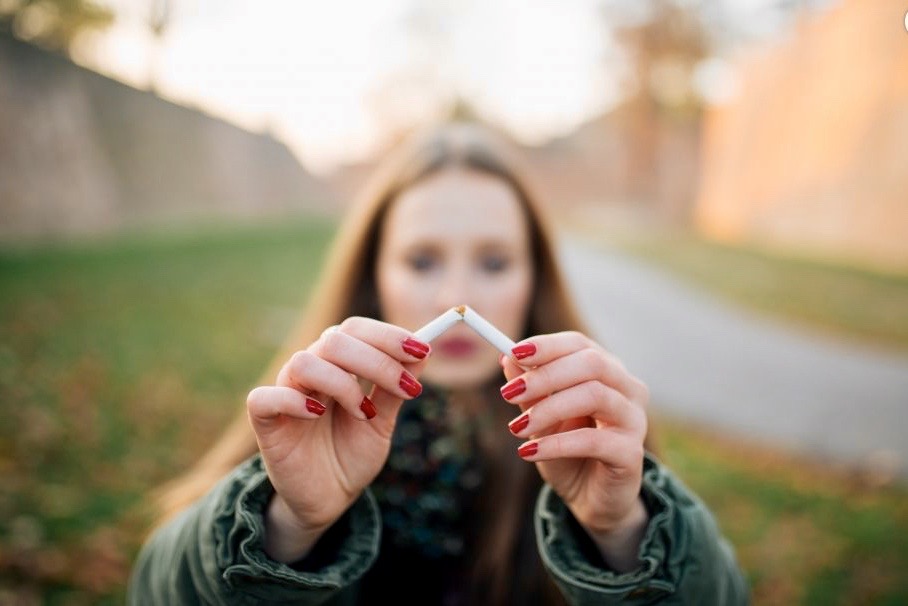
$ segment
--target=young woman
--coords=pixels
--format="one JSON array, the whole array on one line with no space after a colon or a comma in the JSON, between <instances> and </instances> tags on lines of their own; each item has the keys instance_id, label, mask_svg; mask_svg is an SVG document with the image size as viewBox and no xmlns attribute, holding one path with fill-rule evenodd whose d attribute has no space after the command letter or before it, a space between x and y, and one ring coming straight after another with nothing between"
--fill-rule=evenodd
<instances>
[{"instance_id":1,"label":"young woman","mask_svg":"<svg viewBox=\"0 0 908 606\"><path fill-rule=\"evenodd\" d=\"M498 604L652 602L745 603L748 591L733 555L706 508L647 451L647 387L586 333L563 282L546 220L503 147L474 126L450 125L415 139L382 168L344 224L302 321L262 384L249 394L244 412L205 458L166 494L164 521L142 549L128 589L131 603L375 603L401 599L427 604ZM412 332L451 307L467 304L517 342L511 356L502 356L461 322L428 345Z\"/></svg>"}]
</instances>

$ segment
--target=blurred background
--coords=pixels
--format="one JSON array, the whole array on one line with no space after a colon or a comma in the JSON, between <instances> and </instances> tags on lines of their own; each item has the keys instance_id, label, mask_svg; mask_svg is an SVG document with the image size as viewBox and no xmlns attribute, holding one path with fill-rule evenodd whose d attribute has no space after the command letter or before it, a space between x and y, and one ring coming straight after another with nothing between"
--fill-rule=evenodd
<instances>
[{"instance_id":1,"label":"blurred background","mask_svg":"<svg viewBox=\"0 0 908 606\"><path fill-rule=\"evenodd\" d=\"M669 0L296 2L275 0L0 0L0 512L0 604L122 603L130 564L147 528L147 491L189 466L240 407L304 303L338 219L380 158L416 128L451 119L477 121L509 138L520 151L531 183L554 212L569 275L598 335L652 388L654 426L662 457L704 498L735 545L759 604L900 604L908 601L908 169L908 3L903 0Z\"/></svg>"}]
</instances>

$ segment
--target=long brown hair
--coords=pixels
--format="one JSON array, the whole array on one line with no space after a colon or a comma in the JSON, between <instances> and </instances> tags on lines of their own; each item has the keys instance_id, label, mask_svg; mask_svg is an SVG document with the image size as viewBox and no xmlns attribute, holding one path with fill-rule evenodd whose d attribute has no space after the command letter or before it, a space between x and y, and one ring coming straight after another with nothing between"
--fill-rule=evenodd
<instances>
[{"instance_id":1,"label":"long brown hair","mask_svg":"<svg viewBox=\"0 0 908 606\"><path fill-rule=\"evenodd\" d=\"M361 193L338 232L324 268L303 315L265 373L262 383L272 383L280 368L294 351L307 347L326 328L354 315L380 317L375 280L375 260L382 222L391 204L404 189L443 169L458 168L476 171L503 179L517 195L528 221L534 268L534 288L524 336L569 330L586 331L559 270L551 225L520 171L518 158L506 141L485 129L462 123L452 123L416 136L395 151L377 171ZM490 503L475 556L477 581L489 590L489 602L505 599L510 589L502 583L513 582L519 542L525 544L525 521L532 512L532 498L541 483L535 469L514 455L515 441L502 439L500 432L481 440L492 467L484 502ZM186 474L163 488L159 502L164 520L204 494L233 467L256 452L257 445L244 408L210 451ZM480 392L500 402L498 390L489 386ZM504 415L514 416L509 407L492 405ZM504 417L499 427L504 427L508 419ZM524 569L518 577L528 574Z\"/></svg>"}]
</instances>

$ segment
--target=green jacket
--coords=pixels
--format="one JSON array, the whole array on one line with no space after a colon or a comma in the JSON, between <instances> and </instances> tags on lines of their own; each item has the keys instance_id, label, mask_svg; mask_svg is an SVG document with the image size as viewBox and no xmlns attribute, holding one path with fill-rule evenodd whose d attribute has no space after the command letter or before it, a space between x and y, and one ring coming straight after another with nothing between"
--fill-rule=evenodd
<instances>
[{"instance_id":1,"label":"green jacket","mask_svg":"<svg viewBox=\"0 0 908 606\"><path fill-rule=\"evenodd\" d=\"M380 555L381 516L375 499L368 488L346 514L335 558L312 572L303 572L269 559L263 550L263 512L273 490L258 454L241 465L196 504L153 534L138 556L130 581L128 599L134 605L233 604L354 604L354 586ZM635 571L618 575L583 555L575 523L561 499L546 485L539 494L534 519L538 549L545 566L570 604L747 604L750 594L729 543L722 537L710 512L672 473L647 454L644 464L642 496L650 513L650 521L640 548L641 567Z\"/></svg>"}]
</instances>

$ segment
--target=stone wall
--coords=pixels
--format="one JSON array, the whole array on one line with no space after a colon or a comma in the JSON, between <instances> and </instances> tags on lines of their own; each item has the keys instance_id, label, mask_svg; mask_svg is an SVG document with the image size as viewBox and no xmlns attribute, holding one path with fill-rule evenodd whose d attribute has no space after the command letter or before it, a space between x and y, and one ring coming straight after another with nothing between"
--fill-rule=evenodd
<instances>
[{"instance_id":1,"label":"stone wall","mask_svg":"<svg viewBox=\"0 0 908 606\"><path fill-rule=\"evenodd\" d=\"M191 108L180 106L81 68L62 57L39 50L0 33L0 242L96 234L119 229L161 225L193 220L273 216L306 212L333 213L337 207L336 195L322 181L308 174L285 145L266 134L249 132Z\"/></svg>"},{"instance_id":2,"label":"stone wall","mask_svg":"<svg viewBox=\"0 0 908 606\"><path fill-rule=\"evenodd\" d=\"M905 3L900 0L846 0L800 24L789 38L769 48L759 49L737 63L742 87L735 101L706 113L703 146L701 187L696 206L696 224L709 235L731 241L748 241L848 261L872 264L899 271L908 271L908 34L904 27Z\"/></svg>"}]
</instances>

